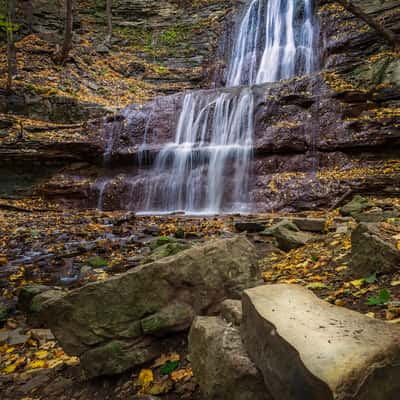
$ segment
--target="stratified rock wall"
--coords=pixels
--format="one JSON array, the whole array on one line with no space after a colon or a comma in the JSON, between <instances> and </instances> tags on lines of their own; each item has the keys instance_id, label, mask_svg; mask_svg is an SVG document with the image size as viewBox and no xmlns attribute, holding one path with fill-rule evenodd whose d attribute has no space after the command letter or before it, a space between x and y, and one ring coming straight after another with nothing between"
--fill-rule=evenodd
<instances>
[{"instance_id":1,"label":"stratified rock wall","mask_svg":"<svg viewBox=\"0 0 400 400\"><path fill-rule=\"evenodd\" d=\"M254 211L296 210L331 206L347 191L399 196L400 167L400 58L378 34L362 21L346 11L334 1L317 1L316 12L319 19L319 35L318 58L320 71L308 76L253 87L256 106L255 120L254 155L251 180ZM101 160L104 152L109 163L107 170L99 170L97 174L82 170L55 176L39 192L63 201L66 205L92 207L98 204L99 184L104 178L108 182L104 197L104 207L108 209L128 208L136 209L142 200L146 176L156 155L163 146L174 139L178 117L182 107L183 93L177 93L170 96L161 96L148 103L129 106L118 115L93 122L85 128L85 136L81 140L96 149L91 158ZM121 24L128 29L137 29L140 25L138 16L154 22L154 27L173 36L174 19L193 27L196 19L206 18L219 20L219 28L202 36L201 43L195 36L191 37L198 46L195 52L207 78L202 82L211 81L213 77L223 81L223 67L234 16L220 1L209 1L198 7L170 1L159 2L163 5L156 9L151 2L131 2L128 13L127 0L118 3L115 9L117 26ZM400 35L400 5L398 1L356 0L357 4L387 27ZM214 58L211 69L205 66L208 59L202 49L210 45L209 37L221 36L219 52L215 46L210 54L221 54ZM194 71L197 67L189 54L181 53L185 66ZM239 89L212 89L202 93L212 99L222 91ZM159 52L166 62L176 63L179 57L168 58L167 53ZM181 69L181 79L187 79ZM142 151L145 137L146 151ZM229 175L225 180L229 186ZM190 41L184 40L186 46Z\"/></svg>"}]
</instances>

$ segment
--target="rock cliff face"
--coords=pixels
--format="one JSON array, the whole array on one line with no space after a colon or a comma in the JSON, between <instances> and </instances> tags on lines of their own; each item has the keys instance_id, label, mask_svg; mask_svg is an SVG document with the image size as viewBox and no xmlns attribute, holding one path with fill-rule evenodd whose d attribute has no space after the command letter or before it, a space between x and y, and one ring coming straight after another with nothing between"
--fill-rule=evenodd
<instances>
[{"instance_id":1,"label":"rock cliff face","mask_svg":"<svg viewBox=\"0 0 400 400\"><path fill-rule=\"evenodd\" d=\"M400 63L399 56L384 44L378 34L332 1L319 1L317 6L320 28L319 37L320 71L311 75L281 82L252 87L256 102L255 129L255 155L252 168L252 194L255 211L295 210L331 206L347 191L398 195L400 175ZM107 181L103 202L105 209L134 208L140 200L140 181L133 191L132 177L147 171L160 147L174 138L178 115L182 105L183 94L178 93L171 96L163 96L143 105L132 105L117 115L92 122L86 126L80 141L92 149L90 157L100 163L105 152L110 163L106 170L82 168L56 176L40 188L41 193L63 200L67 205L94 206L98 204L101 182ZM218 1L198 2L205 7L198 11L193 2L189 9L171 1L156 11L151 2L136 1L127 8L127 1L119 1L115 13L128 28L141 26L138 17L151 19L154 29L165 26L166 32L173 26L172 20L184 21L189 26L204 15L220 21L220 29L230 27L233 15L223 18L229 7L225 8ZM400 34L400 5L398 1L356 1L362 8L394 31ZM199 57L195 60L186 54L182 63L165 56L180 72L181 79L188 79L182 70L187 67L193 72L196 65L202 64L209 80L222 69L204 67L207 63L205 50L221 31L217 30L207 34L194 52ZM221 54L212 65L223 65L223 49L218 53L215 46L212 54ZM224 89L211 89L204 93L211 98ZM145 132L148 151L144 153L140 151ZM77 151L73 153L74 158L81 158ZM125 23L128 13L131 23ZM186 47L190 41L184 40Z\"/></svg>"}]
</instances>

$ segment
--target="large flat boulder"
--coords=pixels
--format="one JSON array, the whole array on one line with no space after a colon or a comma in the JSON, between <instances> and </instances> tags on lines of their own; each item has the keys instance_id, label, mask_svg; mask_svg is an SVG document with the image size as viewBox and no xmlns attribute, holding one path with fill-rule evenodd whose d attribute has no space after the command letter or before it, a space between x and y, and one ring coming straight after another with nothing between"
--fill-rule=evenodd
<instances>
[{"instance_id":1,"label":"large flat boulder","mask_svg":"<svg viewBox=\"0 0 400 400\"><path fill-rule=\"evenodd\" d=\"M204 399L211 400L267 400L272 399L264 384L263 377L252 362L244 349L238 328L218 317L197 317L192 325L189 336L189 349L191 362L195 378L200 387Z\"/></svg>"},{"instance_id":2,"label":"large flat boulder","mask_svg":"<svg viewBox=\"0 0 400 400\"><path fill-rule=\"evenodd\" d=\"M196 314L206 314L217 310L221 302L227 298L239 298L244 289L255 285L259 275L255 248L245 237L239 236L234 238L210 241L179 253L133 269L125 273L101 282L97 282L72 291L58 299L50 300L41 304L40 317L45 321L67 353L81 357L82 364L90 377L119 373L157 357L173 334L187 330Z\"/></svg>"},{"instance_id":3,"label":"large flat boulder","mask_svg":"<svg viewBox=\"0 0 400 400\"><path fill-rule=\"evenodd\" d=\"M400 270L400 252L397 246L397 241L389 234L382 230L380 224L366 223L360 223L353 232L351 238L352 247L351 254L351 264L353 272L360 277L366 277L375 272L380 273L388 273Z\"/></svg>"},{"instance_id":4,"label":"large flat boulder","mask_svg":"<svg viewBox=\"0 0 400 400\"><path fill-rule=\"evenodd\" d=\"M262 286L244 291L243 299L243 312L242 331L245 347L250 357L262 373L266 384L275 399L284 400L393 400L397 399L400 392L400 328L344 308L338 307L319 299L310 291L300 286L279 284Z\"/></svg>"}]
</instances>

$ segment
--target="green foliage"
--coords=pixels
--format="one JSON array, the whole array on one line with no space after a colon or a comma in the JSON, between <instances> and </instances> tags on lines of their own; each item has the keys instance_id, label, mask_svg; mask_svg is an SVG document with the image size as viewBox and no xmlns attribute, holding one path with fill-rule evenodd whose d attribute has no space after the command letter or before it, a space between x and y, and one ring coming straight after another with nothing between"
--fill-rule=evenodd
<instances>
[{"instance_id":1,"label":"green foliage","mask_svg":"<svg viewBox=\"0 0 400 400\"><path fill-rule=\"evenodd\" d=\"M106 260L99 256L94 256L88 260L88 263L93 267L97 268L102 267L106 267L108 264L107 260Z\"/></svg>"},{"instance_id":2,"label":"green foliage","mask_svg":"<svg viewBox=\"0 0 400 400\"><path fill-rule=\"evenodd\" d=\"M150 246L153 250L157 248L166 244L175 242L176 241L172 238L168 236L162 236L158 238L157 238Z\"/></svg>"},{"instance_id":3,"label":"green foliage","mask_svg":"<svg viewBox=\"0 0 400 400\"><path fill-rule=\"evenodd\" d=\"M19 24L10 23L5 15L0 14L0 29L5 32L16 32L19 30L20 26Z\"/></svg>"},{"instance_id":4,"label":"green foliage","mask_svg":"<svg viewBox=\"0 0 400 400\"><path fill-rule=\"evenodd\" d=\"M179 367L180 363L179 361L167 361L165 365L160 369L160 373L163 375L168 375Z\"/></svg>"},{"instance_id":5,"label":"green foliage","mask_svg":"<svg viewBox=\"0 0 400 400\"><path fill-rule=\"evenodd\" d=\"M370 305L383 305L389 302L389 301L391 297L390 292L385 289L381 289L377 297L370 297L368 300L367 304Z\"/></svg>"}]
</instances>

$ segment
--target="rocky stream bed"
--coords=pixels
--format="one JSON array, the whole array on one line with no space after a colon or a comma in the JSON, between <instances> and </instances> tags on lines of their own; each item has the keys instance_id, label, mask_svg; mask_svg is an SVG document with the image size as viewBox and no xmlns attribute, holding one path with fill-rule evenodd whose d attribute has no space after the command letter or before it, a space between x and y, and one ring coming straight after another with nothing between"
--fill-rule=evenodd
<instances>
[{"instance_id":1,"label":"rocky stream bed","mask_svg":"<svg viewBox=\"0 0 400 400\"><path fill-rule=\"evenodd\" d=\"M278 312L288 298L294 300L298 320L294 330L312 336L313 328L309 324L334 311L341 322L335 334L328 334L326 340L335 344L335 335L343 335L356 318L356 343L363 355L367 348L371 354L357 359L355 343L337 352L346 358L339 361L335 351L324 367L318 365L318 358L299 364L293 373L315 373L336 393L329 374L315 372L339 362L354 364L359 378L342 373L343 384L353 389L378 353L385 354L385 366L399 351L397 325L400 321L400 250L400 205L396 199L363 198L358 196L343 207L330 212L312 212L283 215L268 214L206 218L175 215L143 218L132 213L88 211L76 212L59 211L48 203L20 202L3 202L1 214L1 317L3 326L0 332L1 391L4 399L43 399L136 398L195 399L204 396L208 399L244 399L293 398L301 387L285 373L276 385L253 349L264 328L255 321L247 322L251 315L246 302L241 337L238 329L242 316L240 299L244 288L257 286L261 302L272 301L278 313L275 325L279 332L278 320L290 322L289 310ZM319 316L301 316L302 298L315 311L318 303L312 293L325 301L320 306L329 307ZM372 386L387 383L387 399L391 399L396 371L378 375ZM306 342L293 340L292 345L312 358ZM307 396L317 396L321 388L310 383ZM367 343L384 338L380 350ZM327 344L320 343L315 350L325 352ZM246 326L249 322L253 338L248 339ZM292 365L295 355L287 354L287 362ZM272 348L279 352L282 345L277 341ZM346 308L358 312L346 316ZM188 348L187 334L194 319L189 338ZM285 339L291 342L290 328ZM275 367L274 374L280 374L280 367ZM252 298L252 290L244 292ZM301 286L308 290L296 292ZM321 327L328 322L316 322ZM272 315L264 317L273 321Z\"/></svg>"}]
</instances>

